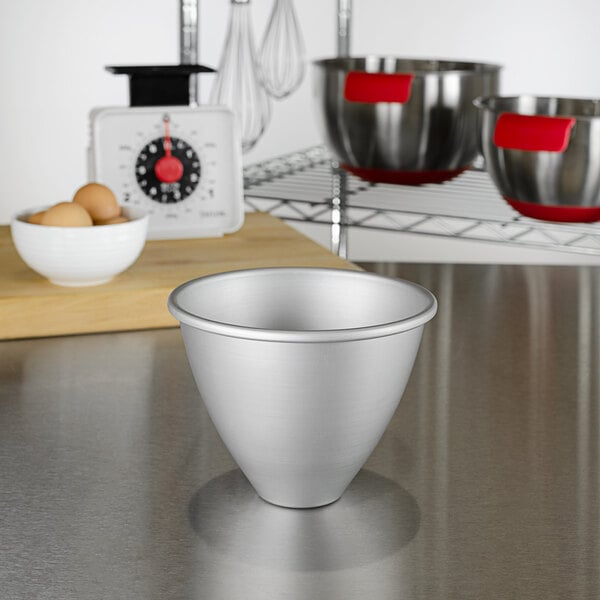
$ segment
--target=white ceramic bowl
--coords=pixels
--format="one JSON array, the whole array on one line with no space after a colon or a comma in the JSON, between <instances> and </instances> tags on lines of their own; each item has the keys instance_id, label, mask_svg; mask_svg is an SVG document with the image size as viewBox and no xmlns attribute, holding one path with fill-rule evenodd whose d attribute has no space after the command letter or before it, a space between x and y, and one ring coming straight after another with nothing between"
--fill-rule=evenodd
<instances>
[{"instance_id":1,"label":"white ceramic bowl","mask_svg":"<svg viewBox=\"0 0 600 600\"><path fill-rule=\"evenodd\" d=\"M123 214L130 219L129 222L109 225L82 227L63 227L31 224L27 222L27 217L33 213L46 209L46 206L19 212L11 219L11 233L14 244L20 256L29 267L55 284L63 286L90 286L105 283L131 266L138 258L145 244L149 217L141 209L123 208Z\"/></svg>"},{"instance_id":2,"label":"white ceramic bowl","mask_svg":"<svg viewBox=\"0 0 600 600\"><path fill-rule=\"evenodd\" d=\"M262 498L280 506L303 508L328 504L339 498L374 449L400 401L413 366L424 326L436 313L436 299L428 290L409 282L358 271L311 268L272 268L237 271L204 277L178 286L169 297L169 310L180 321L187 354L199 391L219 434L244 473Z\"/></svg>"}]
</instances>

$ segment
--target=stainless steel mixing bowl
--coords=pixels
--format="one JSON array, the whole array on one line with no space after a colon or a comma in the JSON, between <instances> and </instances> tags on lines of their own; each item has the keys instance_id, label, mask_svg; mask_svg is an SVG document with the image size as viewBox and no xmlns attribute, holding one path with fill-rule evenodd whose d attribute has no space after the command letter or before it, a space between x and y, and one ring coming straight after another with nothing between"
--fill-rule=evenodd
<instances>
[{"instance_id":1,"label":"stainless steel mixing bowl","mask_svg":"<svg viewBox=\"0 0 600 600\"><path fill-rule=\"evenodd\" d=\"M575 222L590 222L600 220L600 100L533 96L502 97L493 96L477 99L475 103L482 113L482 147L487 169L497 188L508 203L525 216L552 221Z\"/></svg>"},{"instance_id":2,"label":"stainless steel mixing bowl","mask_svg":"<svg viewBox=\"0 0 600 600\"><path fill-rule=\"evenodd\" d=\"M500 65L436 60L423 60L370 56L318 60L314 64L314 89L319 117L326 144L346 169L369 181L408 184L440 182L453 178L471 165L479 155L478 113L472 103L478 96L498 94Z\"/></svg>"},{"instance_id":3,"label":"stainless steel mixing bowl","mask_svg":"<svg viewBox=\"0 0 600 600\"><path fill-rule=\"evenodd\" d=\"M398 405L413 366L425 323L432 319L438 306L432 293L415 284L358 271L309 268L271 268L229 272L193 280L173 290L168 300L169 311L180 321L186 351L200 394L221 438L259 496L272 503L289 507L314 507L337 501L374 449Z\"/></svg>"}]
</instances>

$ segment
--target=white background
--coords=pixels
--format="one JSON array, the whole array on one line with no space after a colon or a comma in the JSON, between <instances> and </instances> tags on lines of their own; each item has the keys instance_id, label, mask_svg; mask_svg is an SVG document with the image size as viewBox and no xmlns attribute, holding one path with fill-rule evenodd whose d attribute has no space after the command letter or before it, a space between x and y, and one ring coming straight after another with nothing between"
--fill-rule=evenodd
<instances>
[{"instance_id":1,"label":"white background","mask_svg":"<svg viewBox=\"0 0 600 600\"><path fill-rule=\"evenodd\" d=\"M179 62L179 0L108 0L84 2L77 0L0 0L0 130L3 144L0 156L0 223L7 223L14 212L23 208L70 199L75 189L86 182L86 149L88 138L88 112L93 106L128 105L127 78L106 73L105 64L171 64ZM354 0L352 54L381 53L422 58L449 58L496 62L504 66L501 92L600 97L600 3L595 0L516 0L490 1L481 0L421 1ZM313 115L310 68L301 88L293 96L275 104L272 122L263 138L244 160L254 162L321 142ZM294 0L305 39L308 61L336 54L336 0ZM217 68L229 15L228 0L201 0L200 55L203 63ZM254 31L259 44L274 0L252 0ZM202 96L207 97L213 76L202 76Z\"/></svg>"}]
</instances>

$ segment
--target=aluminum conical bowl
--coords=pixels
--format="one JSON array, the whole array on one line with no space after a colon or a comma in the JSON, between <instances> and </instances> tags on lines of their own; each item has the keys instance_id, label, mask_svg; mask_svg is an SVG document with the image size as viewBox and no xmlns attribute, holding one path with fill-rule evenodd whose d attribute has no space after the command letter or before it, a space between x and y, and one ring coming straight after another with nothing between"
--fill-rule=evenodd
<instances>
[{"instance_id":1,"label":"aluminum conical bowl","mask_svg":"<svg viewBox=\"0 0 600 600\"><path fill-rule=\"evenodd\" d=\"M181 285L172 292L168 302L169 310L180 322L187 355L197 386L216 428L229 451L259 495L267 501L281 506L302 508L326 505L338 499L373 451L397 407L416 359L424 325L437 313L436 299L429 291L416 284L359 271L310 268L273 268L236 271L203 277Z\"/></svg>"}]
</instances>

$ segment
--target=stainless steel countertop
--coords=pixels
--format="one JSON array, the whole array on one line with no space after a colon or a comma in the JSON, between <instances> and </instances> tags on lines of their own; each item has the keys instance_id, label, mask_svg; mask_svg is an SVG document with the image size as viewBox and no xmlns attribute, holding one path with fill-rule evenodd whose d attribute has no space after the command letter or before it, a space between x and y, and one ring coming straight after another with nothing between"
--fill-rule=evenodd
<instances>
[{"instance_id":1,"label":"stainless steel countertop","mask_svg":"<svg viewBox=\"0 0 600 600\"><path fill-rule=\"evenodd\" d=\"M126 600L300 599L304 600L401 599L597 599L600 595L600 353L600 270L592 267L405 265L377 265L378 271L419 282L437 294L440 310L427 327L412 378L393 420L376 451L340 501L325 508L299 511L271 506L257 498L220 441L197 394L178 329L0 342L0 595L1 599Z\"/></svg>"}]
</instances>

